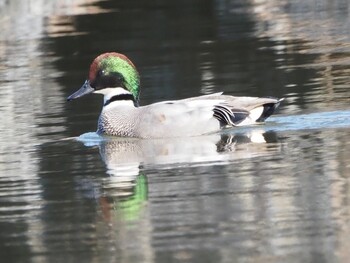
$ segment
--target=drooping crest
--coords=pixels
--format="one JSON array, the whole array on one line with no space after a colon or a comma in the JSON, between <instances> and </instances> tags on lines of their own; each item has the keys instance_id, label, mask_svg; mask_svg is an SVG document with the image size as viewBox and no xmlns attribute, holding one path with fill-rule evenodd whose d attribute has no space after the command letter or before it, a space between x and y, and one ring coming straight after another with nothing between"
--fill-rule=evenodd
<instances>
[{"instance_id":1,"label":"drooping crest","mask_svg":"<svg viewBox=\"0 0 350 263\"><path fill-rule=\"evenodd\" d=\"M89 76L89 82L93 83L99 71L103 71L104 74L117 73L121 74L124 78L125 87L132 93L137 102L139 98L140 88L140 79L139 74L136 68L132 62L124 55L116 52L112 52L110 53L105 53L95 58L90 67Z\"/></svg>"}]
</instances>

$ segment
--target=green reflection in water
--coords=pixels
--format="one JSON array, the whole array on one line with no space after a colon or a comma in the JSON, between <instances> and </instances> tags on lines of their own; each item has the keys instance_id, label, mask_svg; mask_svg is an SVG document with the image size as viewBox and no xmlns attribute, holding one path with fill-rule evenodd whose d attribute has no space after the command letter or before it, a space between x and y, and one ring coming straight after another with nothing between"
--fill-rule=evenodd
<instances>
[{"instance_id":1,"label":"green reflection in water","mask_svg":"<svg viewBox=\"0 0 350 263\"><path fill-rule=\"evenodd\" d=\"M135 181L135 185L133 189L132 195L131 195L124 199L114 202L113 206L113 210L118 213L118 216L123 218L126 221L134 221L138 219L141 212L143 206L148 197L148 189L147 178L145 174L140 174Z\"/></svg>"}]
</instances>

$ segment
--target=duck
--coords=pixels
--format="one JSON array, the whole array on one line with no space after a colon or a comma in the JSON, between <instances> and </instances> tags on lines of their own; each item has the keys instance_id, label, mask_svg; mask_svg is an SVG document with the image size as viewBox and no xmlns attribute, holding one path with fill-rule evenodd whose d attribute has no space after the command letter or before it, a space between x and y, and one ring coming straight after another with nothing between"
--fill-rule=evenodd
<instances>
[{"instance_id":1,"label":"duck","mask_svg":"<svg viewBox=\"0 0 350 263\"><path fill-rule=\"evenodd\" d=\"M163 101L143 106L139 105L140 85L140 76L133 62L125 55L115 52L108 52L97 56L90 65L88 76L81 88L68 97L67 101L71 101L92 93L103 95L103 106L97 123L97 134L111 136L141 138L145 139L152 138L189 137L215 133L228 128L262 123L275 112L283 99L272 97L250 97L225 95L221 92L176 100Z\"/></svg>"}]
</instances>

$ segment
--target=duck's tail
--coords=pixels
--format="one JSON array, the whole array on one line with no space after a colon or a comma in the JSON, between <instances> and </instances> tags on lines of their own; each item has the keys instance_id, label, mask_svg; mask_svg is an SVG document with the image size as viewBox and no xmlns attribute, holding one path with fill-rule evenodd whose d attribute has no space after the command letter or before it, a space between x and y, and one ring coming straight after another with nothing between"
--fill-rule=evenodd
<instances>
[{"instance_id":1,"label":"duck's tail","mask_svg":"<svg viewBox=\"0 0 350 263\"><path fill-rule=\"evenodd\" d=\"M277 102L273 103L268 103L261 105L263 106L263 110L259 118L255 120L257 121L255 122L264 122L267 118L271 116L280 105L280 104L284 99L285 98L277 99L276 97Z\"/></svg>"},{"instance_id":2,"label":"duck's tail","mask_svg":"<svg viewBox=\"0 0 350 263\"><path fill-rule=\"evenodd\" d=\"M264 122L267 118L273 114L275 110L279 107L280 103L284 100L284 98L280 99L270 97L266 98L256 98L260 101L256 101L254 106L248 108L244 107L233 108L228 105L223 104L217 105L213 108L214 113L214 117L218 119L222 126L238 126L251 125L251 124Z\"/></svg>"}]
</instances>

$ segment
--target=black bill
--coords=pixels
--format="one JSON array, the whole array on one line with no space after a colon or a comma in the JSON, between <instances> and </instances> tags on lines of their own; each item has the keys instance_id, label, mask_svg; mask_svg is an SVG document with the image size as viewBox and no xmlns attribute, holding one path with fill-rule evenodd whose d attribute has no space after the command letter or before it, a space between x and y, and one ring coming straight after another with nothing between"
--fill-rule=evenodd
<instances>
[{"instance_id":1,"label":"black bill","mask_svg":"<svg viewBox=\"0 0 350 263\"><path fill-rule=\"evenodd\" d=\"M91 86L89 81L87 80L86 80L81 88L77 91L71 95L67 98L67 101L70 101L86 95L91 93L95 91Z\"/></svg>"}]
</instances>

